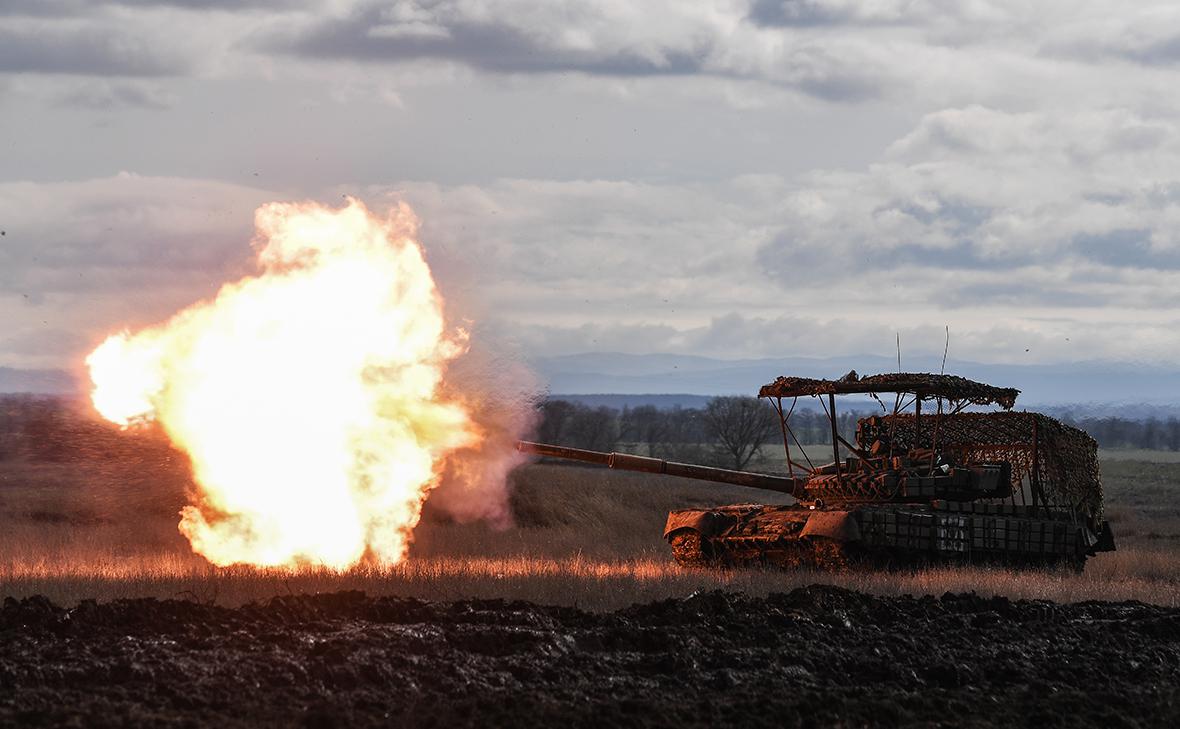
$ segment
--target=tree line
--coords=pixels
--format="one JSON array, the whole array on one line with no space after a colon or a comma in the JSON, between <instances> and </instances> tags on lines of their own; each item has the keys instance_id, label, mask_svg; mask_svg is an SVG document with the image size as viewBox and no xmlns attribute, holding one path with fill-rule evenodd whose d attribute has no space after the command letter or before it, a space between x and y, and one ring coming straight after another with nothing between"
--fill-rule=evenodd
<instances>
[{"instance_id":1,"label":"tree line","mask_svg":"<svg viewBox=\"0 0 1180 729\"><path fill-rule=\"evenodd\" d=\"M1154 417L1140 420L1117 417L1088 417L1079 419L1068 416L1059 418L1065 423L1086 431L1104 448L1134 448L1158 450L1180 451L1180 419L1173 417L1162 419Z\"/></svg>"},{"instance_id":2,"label":"tree line","mask_svg":"<svg viewBox=\"0 0 1180 729\"><path fill-rule=\"evenodd\" d=\"M638 450L633 446L642 445L654 457L743 469L758 451L769 445L782 446L783 435L776 413L766 402L750 397L717 397L702 408L659 409L652 405L618 409L605 406L595 407L564 400L549 400L541 403L537 439L544 442L594 450ZM1180 418L1133 419L1113 416L1076 418L1064 414L1061 421L1086 431L1104 448L1133 448L1180 451ZM832 441L831 425L824 411L798 410L790 416L790 429L803 445L830 445ZM839 436L851 442L855 436L857 420L873 413L849 410L838 413L837 423Z\"/></svg>"},{"instance_id":3,"label":"tree line","mask_svg":"<svg viewBox=\"0 0 1180 729\"><path fill-rule=\"evenodd\" d=\"M533 438L543 442L601 451L625 450L673 460L742 469L762 450L782 447L783 434L776 413L767 402L749 397L717 397L700 408L660 409L650 405L624 408L596 407L559 399L540 402L537 428ZM108 459L165 457L171 449L159 428L140 429L133 435L121 432L116 426L96 419L77 403L48 396L0 395L0 460L66 461L84 458ZM1136 419L1119 417L1074 417L1064 413L1059 419L1091 434L1102 447L1180 451L1180 421L1177 417ZM800 410L792 414L789 426L804 445L831 445L831 424L822 411ZM871 413L848 410L838 416L838 431L845 440L854 440L857 419Z\"/></svg>"}]
</instances>

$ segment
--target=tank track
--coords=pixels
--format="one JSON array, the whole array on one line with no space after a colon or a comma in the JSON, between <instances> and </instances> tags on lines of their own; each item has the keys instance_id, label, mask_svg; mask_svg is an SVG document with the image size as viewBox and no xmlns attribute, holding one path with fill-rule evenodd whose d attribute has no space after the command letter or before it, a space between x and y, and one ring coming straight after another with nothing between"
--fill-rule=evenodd
<instances>
[{"instance_id":1,"label":"tank track","mask_svg":"<svg viewBox=\"0 0 1180 729\"><path fill-rule=\"evenodd\" d=\"M854 553L845 545L827 539L775 539L771 540L746 537L724 537L705 539L695 530L684 530L671 536L670 543L675 561L683 567L733 567L762 565L784 568L839 568L863 561L861 555Z\"/></svg>"},{"instance_id":2,"label":"tank track","mask_svg":"<svg viewBox=\"0 0 1180 729\"><path fill-rule=\"evenodd\" d=\"M687 567L700 567L711 566L715 561L705 554L706 545L700 533L694 530L686 529L672 535L670 543L674 559L679 565Z\"/></svg>"},{"instance_id":3,"label":"tank track","mask_svg":"<svg viewBox=\"0 0 1180 729\"><path fill-rule=\"evenodd\" d=\"M759 539L748 537L722 537L707 539L694 530L686 529L671 536L670 543L674 559L680 566L692 568L763 566L791 569L816 569L871 568L891 570L902 570L925 566L967 564L971 565L1070 570L1081 573L1085 562L1084 555L1074 558L1051 555L1036 558L993 555L986 559L967 559L959 560L906 550L871 550L826 539Z\"/></svg>"}]
</instances>

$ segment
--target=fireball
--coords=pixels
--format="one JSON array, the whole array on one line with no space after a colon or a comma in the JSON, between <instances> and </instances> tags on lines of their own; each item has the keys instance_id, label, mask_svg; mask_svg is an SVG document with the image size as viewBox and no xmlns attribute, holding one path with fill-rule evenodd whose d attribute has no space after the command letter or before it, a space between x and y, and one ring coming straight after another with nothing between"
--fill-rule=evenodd
<instances>
[{"instance_id":1,"label":"fireball","mask_svg":"<svg viewBox=\"0 0 1180 729\"><path fill-rule=\"evenodd\" d=\"M182 510L179 528L195 550L216 565L244 563L262 566L313 564L345 569L366 558L388 566L403 560L427 494L438 482L449 453L479 445L482 433L463 404L439 393L448 363L465 350L466 333L448 330L439 293L416 236L417 220L404 204L380 219L354 199L338 210L311 203L270 203L255 211L257 274L223 286L213 300L194 304L158 326L112 335L88 356L94 407L102 416L125 427L147 420L157 420L171 440L191 458L198 497Z\"/></svg>"}]
</instances>

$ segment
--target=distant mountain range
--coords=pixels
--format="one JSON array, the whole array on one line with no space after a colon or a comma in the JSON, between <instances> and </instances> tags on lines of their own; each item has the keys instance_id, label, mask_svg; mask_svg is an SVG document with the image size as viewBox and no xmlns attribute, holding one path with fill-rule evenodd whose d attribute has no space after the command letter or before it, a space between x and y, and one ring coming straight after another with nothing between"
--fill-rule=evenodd
<instances>
[{"instance_id":1,"label":"distant mountain range","mask_svg":"<svg viewBox=\"0 0 1180 729\"><path fill-rule=\"evenodd\" d=\"M532 364L554 397L570 396L588 403L677 405L693 408L701 397L732 394L756 394L758 388L780 375L838 378L854 369L861 375L897 371L897 360L873 355L823 358L777 358L730 360L671 354L634 355L615 353L591 353L533 359ZM1062 364L990 364L948 359L945 371L999 386L1014 387L1022 391L1017 407L1035 408L1082 417L1115 414L1133 418L1180 416L1180 369L1134 363L1093 361ZM941 358L902 357L905 371L938 372L942 367ZM602 395L612 395L613 401L595 399ZM621 396L642 396L635 400Z\"/></svg>"},{"instance_id":2,"label":"distant mountain range","mask_svg":"<svg viewBox=\"0 0 1180 729\"><path fill-rule=\"evenodd\" d=\"M659 407L700 407L711 395L756 394L758 388L780 375L838 378L854 369L861 375L897 371L897 360L873 355L820 358L799 357L727 360L688 355L658 354L589 353L531 359L530 363L547 387L551 397L567 397L591 404L617 407L650 404ZM1132 418L1180 416L1180 368L1120 362L1088 361L1063 364L988 364L948 358L945 371L1000 386L1016 387L1022 391L1017 407L1034 408L1081 417L1101 417L1114 414ZM0 367L0 392L25 392L41 394L81 394L86 387L65 370L28 370ZM942 365L940 357L903 357L903 368L908 371L938 372Z\"/></svg>"}]
</instances>

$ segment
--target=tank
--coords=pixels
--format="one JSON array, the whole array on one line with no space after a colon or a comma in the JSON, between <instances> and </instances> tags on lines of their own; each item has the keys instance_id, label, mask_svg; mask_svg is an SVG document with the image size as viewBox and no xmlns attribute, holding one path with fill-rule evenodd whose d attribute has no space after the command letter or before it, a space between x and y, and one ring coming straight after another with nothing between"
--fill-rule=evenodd
<instances>
[{"instance_id":1,"label":"tank","mask_svg":"<svg viewBox=\"0 0 1180 729\"><path fill-rule=\"evenodd\" d=\"M1096 441L1083 431L1039 413L1013 410L1019 390L995 387L949 374L901 373L861 377L853 372L837 380L782 376L759 390L759 397L769 401L781 422L786 474L765 474L681 463L623 453L607 453L521 441L519 450L537 455L595 463L613 468L720 482L790 494L796 503L770 505L753 503L672 511L663 530L675 560L685 566L733 566L755 564L822 567L865 565L899 567L938 563L1003 564L1013 566L1064 566L1080 570L1089 556L1115 549L1113 533L1104 517ZM791 429L790 417L801 398L817 398L831 425L831 462L814 465ZM837 396L869 397L882 412L859 418L852 443L837 431Z\"/></svg>"}]
</instances>

